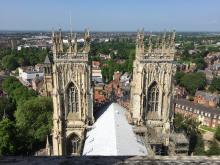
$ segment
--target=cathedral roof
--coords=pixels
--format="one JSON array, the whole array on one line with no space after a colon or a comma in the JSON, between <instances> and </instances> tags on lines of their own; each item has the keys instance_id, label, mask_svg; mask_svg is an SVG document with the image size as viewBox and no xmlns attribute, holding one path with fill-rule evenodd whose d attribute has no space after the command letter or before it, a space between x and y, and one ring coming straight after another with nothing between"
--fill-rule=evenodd
<instances>
[{"instance_id":1,"label":"cathedral roof","mask_svg":"<svg viewBox=\"0 0 220 165\"><path fill-rule=\"evenodd\" d=\"M106 110L97 120L90 131L87 132L86 139L83 152L83 155L94 155L117 156L121 156L142 155L146 155L148 154L146 149L144 145L140 142L138 142L137 138L133 131L132 126L128 124L125 113L126 113L126 109L116 103L112 103Z\"/></svg>"}]
</instances>

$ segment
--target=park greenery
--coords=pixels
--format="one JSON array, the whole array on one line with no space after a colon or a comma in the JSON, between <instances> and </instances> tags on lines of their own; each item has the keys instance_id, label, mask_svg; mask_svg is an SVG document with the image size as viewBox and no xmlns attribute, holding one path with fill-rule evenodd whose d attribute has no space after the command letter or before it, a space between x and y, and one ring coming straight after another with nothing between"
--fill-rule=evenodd
<instances>
[{"instance_id":1,"label":"park greenery","mask_svg":"<svg viewBox=\"0 0 220 165\"><path fill-rule=\"evenodd\" d=\"M51 98L45 97L41 97L33 90L23 86L15 77L7 77L2 84L2 89L7 95L0 98L0 155L25 155L32 154L36 151L45 146L46 139L47 135L51 134L52 122L52 102ZM131 73L135 56L135 41L128 39L115 39L108 42L100 42L96 41L91 43L91 50L89 54L90 61L100 61L102 74L105 83L112 80L115 71L126 72ZM199 124L194 118L184 118L181 114L176 114L174 120L174 127L176 132L185 132L190 142L189 154L193 153L195 155L220 155L220 149L217 142L220 141L220 127L216 128L214 139L208 151L204 151L204 142L200 131L199 130ZM42 63L47 55L51 56L49 49L31 48L24 48L19 51L6 48L0 50L0 69L11 71L20 66L34 65L38 63ZM219 51L220 48L203 46L196 46L195 43L200 45L203 38L192 36L187 37L183 35L184 36L177 36L177 42L182 43L180 47L176 49L180 56L178 63L195 63L197 67L196 71L204 69L206 66L204 58L209 52L215 51ZM206 79L204 73L198 72L188 73L180 72L178 71L174 77L176 84L184 87L191 96L195 95L196 90L204 90L206 86ZM220 92L220 78L214 78L209 87L209 91L214 92ZM111 59L107 60L101 60L99 54L111 55ZM189 50L198 49L195 53L191 54L190 55ZM217 41L220 38L213 38Z\"/></svg>"},{"instance_id":2,"label":"park greenery","mask_svg":"<svg viewBox=\"0 0 220 165\"><path fill-rule=\"evenodd\" d=\"M190 54L189 51L192 50L188 48L186 43L186 48L184 48L183 52L181 54L180 58L179 63L195 63L197 67L197 70L201 70L205 69L206 65L205 60L204 62L204 58L208 53L210 51L205 50L201 50L196 52L197 53Z\"/></svg>"},{"instance_id":3,"label":"park greenery","mask_svg":"<svg viewBox=\"0 0 220 165\"><path fill-rule=\"evenodd\" d=\"M101 69L103 78L105 82L111 81L113 78L114 71L127 72L131 73L132 71L133 62L135 55L135 43L131 40L125 39L121 40L117 39L109 42L100 42L102 43L96 42L92 43L91 47L90 56L91 60L100 61L101 63ZM100 53L103 54L109 55L110 53L111 59L109 60L102 61L99 56Z\"/></svg>"},{"instance_id":4,"label":"park greenery","mask_svg":"<svg viewBox=\"0 0 220 165\"><path fill-rule=\"evenodd\" d=\"M176 84L181 86L185 87L185 88L190 95L193 96L197 90L203 90L205 89L207 85L206 80L204 73L200 72L190 73L186 73L178 71L177 71L174 77ZM216 77L214 77L211 83L208 87L208 90L213 93L214 92L220 93L220 78Z\"/></svg>"},{"instance_id":5,"label":"park greenery","mask_svg":"<svg viewBox=\"0 0 220 165\"><path fill-rule=\"evenodd\" d=\"M219 94L220 90L220 78L215 77L212 81L209 87L209 91L212 92L218 92Z\"/></svg>"},{"instance_id":6,"label":"park greenery","mask_svg":"<svg viewBox=\"0 0 220 165\"><path fill-rule=\"evenodd\" d=\"M177 72L175 76L174 77L175 80L178 85L185 87L185 88L190 95L194 95L197 89L198 90L203 90L205 88L206 84L206 79L205 74L200 72L192 73Z\"/></svg>"},{"instance_id":7,"label":"park greenery","mask_svg":"<svg viewBox=\"0 0 220 165\"><path fill-rule=\"evenodd\" d=\"M2 85L3 91L7 93L7 97L5 96L0 98L0 115L1 119L0 124L0 155L23 155L32 154L36 151L45 146L46 140L47 135L50 135L52 126L52 102L51 98L37 96L36 92L23 86L15 77L9 77L4 80Z\"/></svg>"},{"instance_id":8,"label":"park greenery","mask_svg":"<svg viewBox=\"0 0 220 165\"><path fill-rule=\"evenodd\" d=\"M3 48L5 49L0 49L0 69L9 70L9 71L14 70L18 67L21 66L25 66L34 65L38 63L42 63L44 60L47 54L49 54L50 56L49 49L33 48L23 48L19 51L10 49L11 48Z\"/></svg>"}]
</instances>

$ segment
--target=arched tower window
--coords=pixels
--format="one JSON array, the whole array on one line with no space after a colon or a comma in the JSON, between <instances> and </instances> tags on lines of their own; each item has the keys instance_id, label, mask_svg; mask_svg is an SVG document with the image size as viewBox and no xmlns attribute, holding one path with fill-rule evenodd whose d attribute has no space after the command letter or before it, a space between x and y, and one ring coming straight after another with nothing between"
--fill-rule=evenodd
<instances>
[{"instance_id":1,"label":"arched tower window","mask_svg":"<svg viewBox=\"0 0 220 165\"><path fill-rule=\"evenodd\" d=\"M76 134L72 134L68 139L67 150L67 154L70 155L79 154L80 143L80 139Z\"/></svg>"},{"instance_id":2,"label":"arched tower window","mask_svg":"<svg viewBox=\"0 0 220 165\"><path fill-rule=\"evenodd\" d=\"M78 112L79 110L79 98L78 94L79 96L78 90L75 85L74 83L70 83L67 90L68 104L68 112L75 113L73 112Z\"/></svg>"},{"instance_id":3,"label":"arched tower window","mask_svg":"<svg viewBox=\"0 0 220 165\"><path fill-rule=\"evenodd\" d=\"M156 82L155 82L149 87L148 92L148 111L153 112L158 111L159 95L159 90L158 86Z\"/></svg>"}]
</instances>

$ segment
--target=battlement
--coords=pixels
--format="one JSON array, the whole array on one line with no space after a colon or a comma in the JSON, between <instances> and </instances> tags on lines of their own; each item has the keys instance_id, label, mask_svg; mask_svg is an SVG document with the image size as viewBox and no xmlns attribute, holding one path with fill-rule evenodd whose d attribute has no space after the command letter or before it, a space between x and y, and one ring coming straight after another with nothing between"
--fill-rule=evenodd
<instances>
[{"instance_id":1,"label":"battlement","mask_svg":"<svg viewBox=\"0 0 220 165\"><path fill-rule=\"evenodd\" d=\"M136 42L136 59L142 62L152 61L163 62L163 61L166 62L172 61L174 60L175 52L175 31L167 35L164 32L163 36L158 35L158 36L155 42L153 42L152 37L152 35L149 35L148 39L148 43L149 44L145 45L144 40L144 30L140 31L142 32L139 31L137 35Z\"/></svg>"},{"instance_id":2,"label":"battlement","mask_svg":"<svg viewBox=\"0 0 220 165\"><path fill-rule=\"evenodd\" d=\"M67 50L64 50L64 47L62 33L60 28L59 32L54 32L52 33L52 37L54 61L58 61L56 62L62 61L60 62L67 60L68 58L68 61L76 61L87 62L88 60L88 54L90 50L90 35L88 29L85 30L84 41L83 47L82 48L78 48L77 42L77 38L76 33L73 38L72 31L70 34L68 40L68 46Z\"/></svg>"},{"instance_id":3,"label":"battlement","mask_svg":"<svg viewBox=\"0 0 220 165\"><path fill-rule=\"evenodd\" d=\"M88 53L78 52L80 53L76 53L72 52L74 53L67 53L61 54L57 54L55 59L53 59L57 62L62 62L67 60L69 61L78 62L82 61L80 62L87 62L88 60Z\"/></svg>"}]
</instances>

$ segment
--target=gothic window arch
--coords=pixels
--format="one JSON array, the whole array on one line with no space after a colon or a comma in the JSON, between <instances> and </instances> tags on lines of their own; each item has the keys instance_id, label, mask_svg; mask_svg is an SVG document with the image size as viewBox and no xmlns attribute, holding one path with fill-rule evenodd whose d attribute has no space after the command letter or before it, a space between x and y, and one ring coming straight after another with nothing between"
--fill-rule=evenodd
<instances>
[{"instance_id":1,"label":"gothic window arch","mask_svg":"<svg viewBox=\"0 0 220 165\"><path fill-rule=\"evenodd\" d=\"M80 141L81 141L79 137L75 134L71 134L69 138L68 139L67 151L68 155L72 155L79 154L80 145Z\"/></svg>"},{"instance_id":2,"label":"gothic window arch","mask_svg":"<svg viewBox=\"0 0 220 165\"><path fill-rule=\"evenodd\" d=\"M68 102L67 107L68 105L68 110L69 114L71 111L71 113L78 112L79 110L79 92L75 84L71 82L68 87L67 90L67 98Z\"/></svg>"},{"instance_id":3,"label":"gothic window arch","mask_svg":"<svg viewBox=\"0 0 220 165\"><path fill-rule=\"evenodd\" d=\"M149 88L148 91L147 104L148 102L148 111L153 112L158 111L159 95L159 88L156 82L153 82Z\"/></svg>"}]
</instances>

